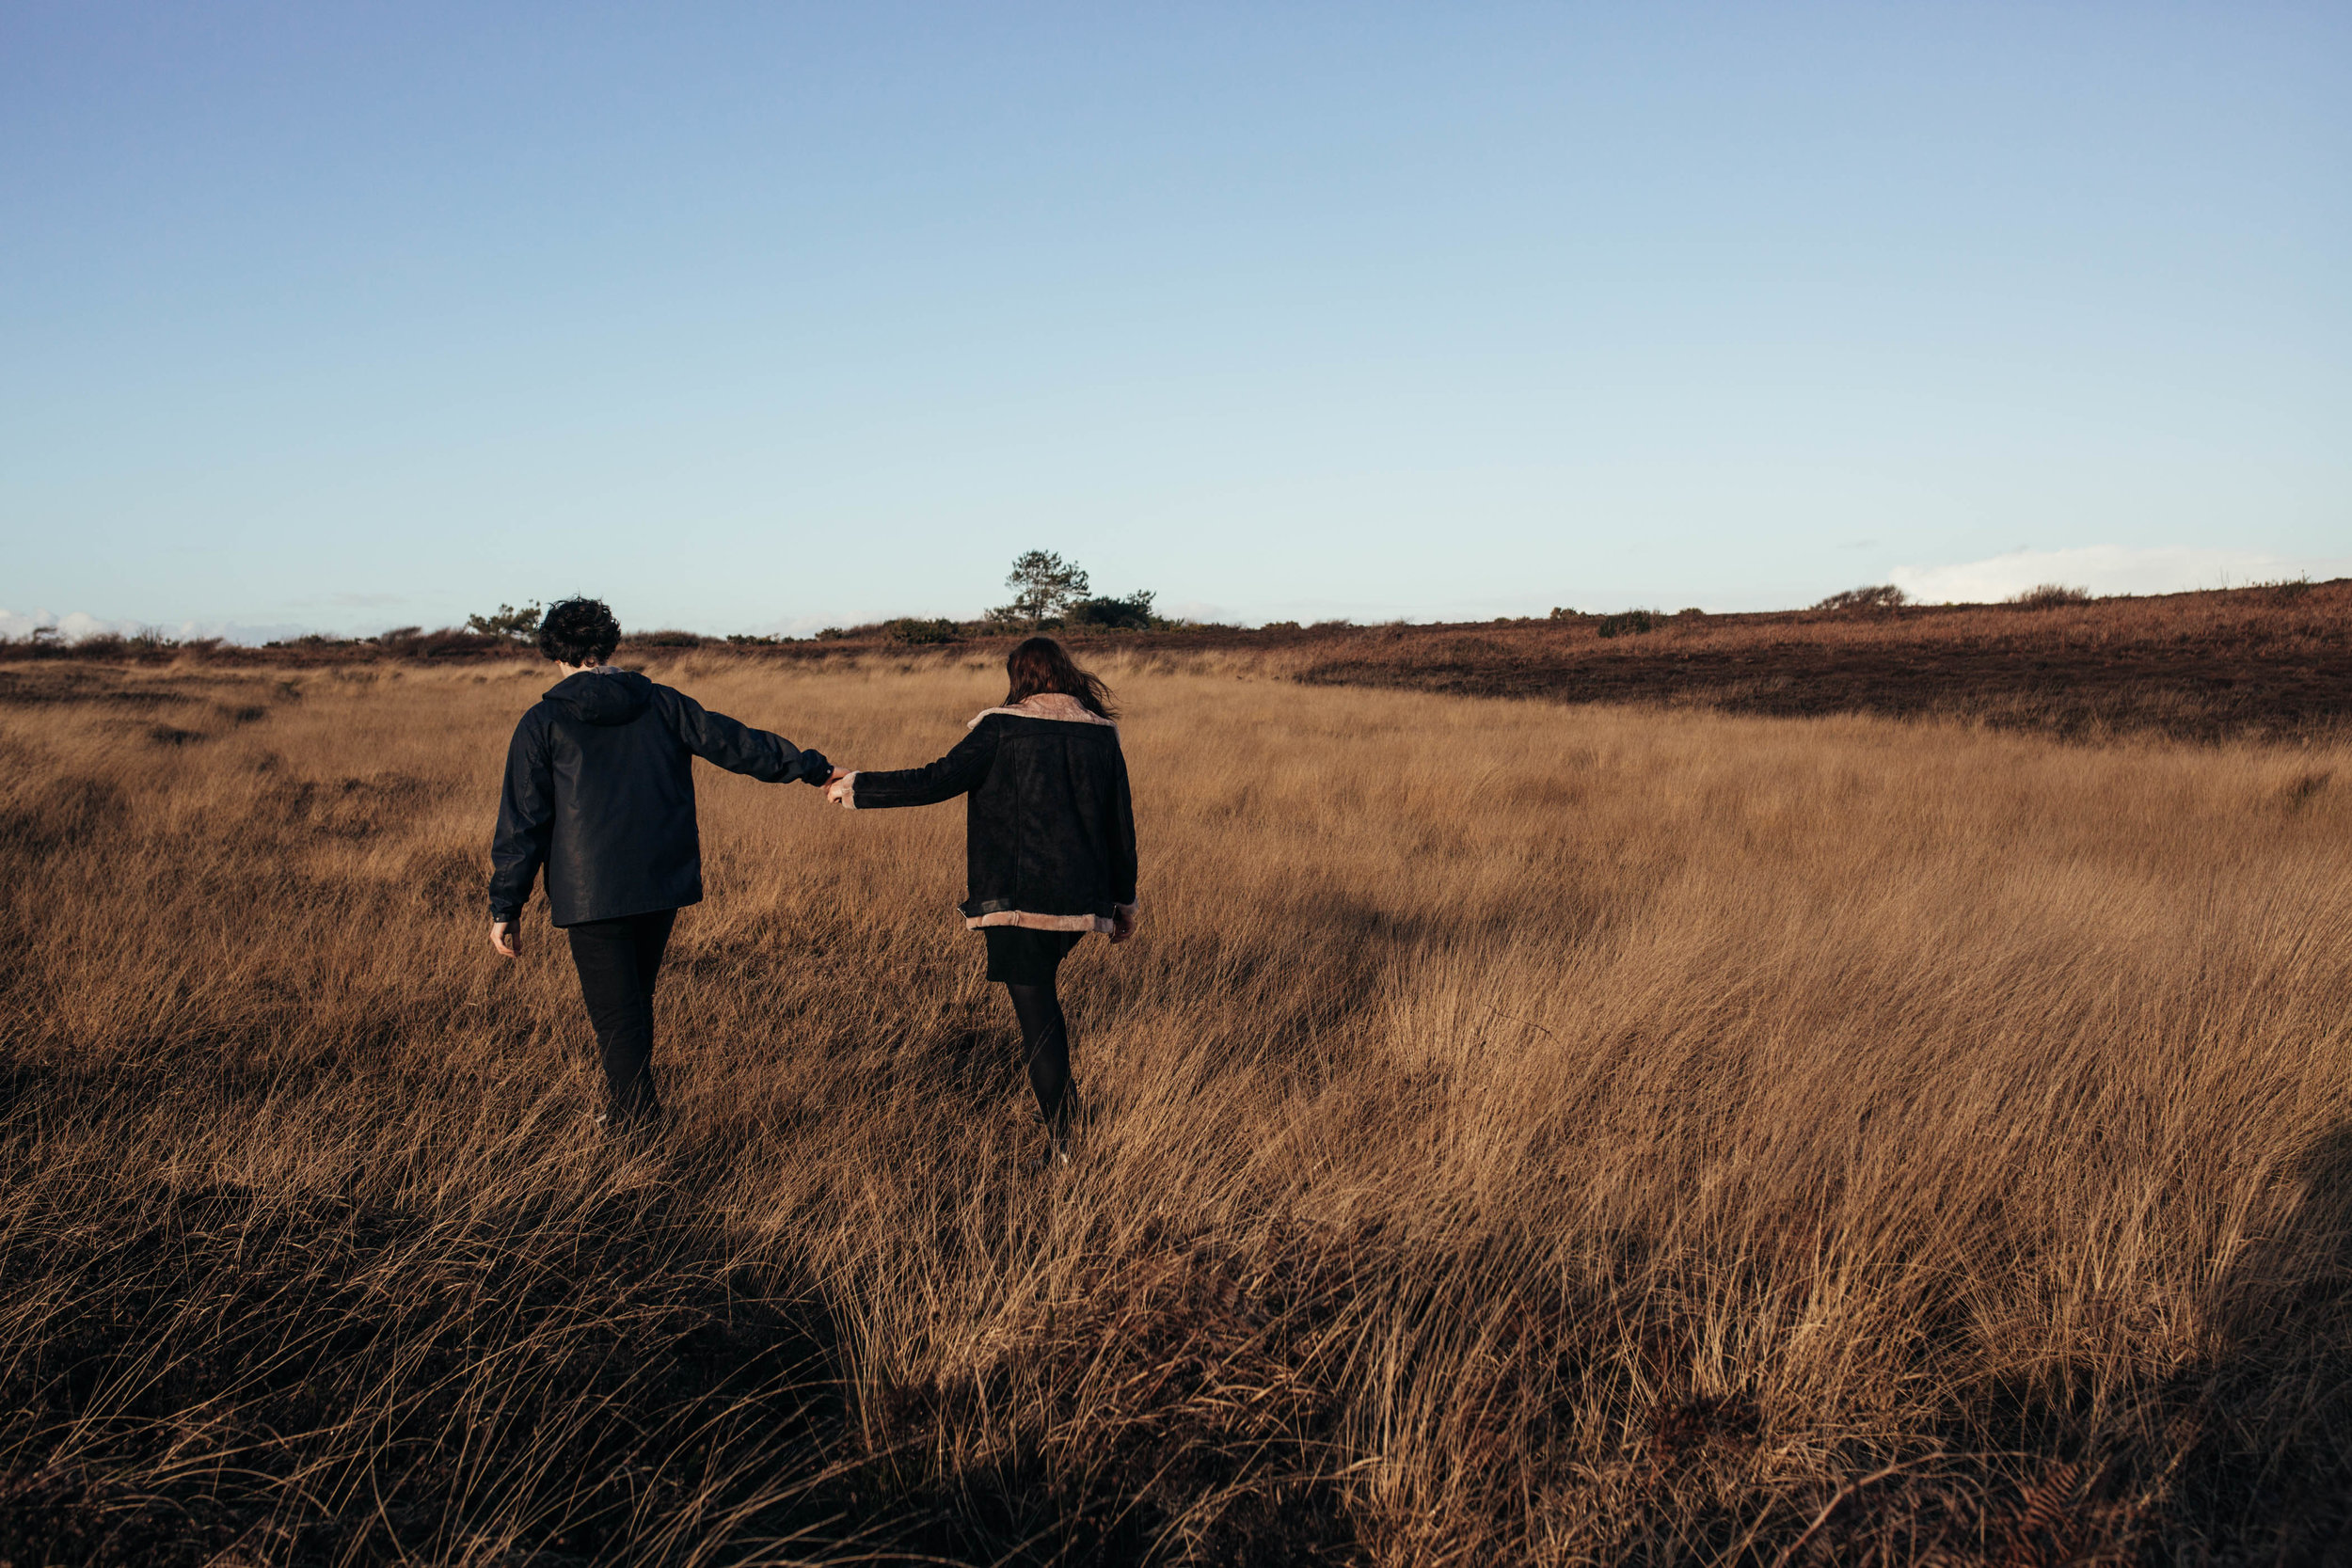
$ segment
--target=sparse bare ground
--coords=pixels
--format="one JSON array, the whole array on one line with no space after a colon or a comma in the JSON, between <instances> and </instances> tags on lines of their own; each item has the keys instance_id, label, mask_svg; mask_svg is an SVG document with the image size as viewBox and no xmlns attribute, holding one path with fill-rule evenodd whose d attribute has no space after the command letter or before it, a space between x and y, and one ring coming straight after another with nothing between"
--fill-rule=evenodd
<instances>
[{"instance_id":1,"label":"sparse bare ground","mask_svg":"<svg viewBox=\"0 0 2352 1568\"><path fill-rule=\"evenodd\" d=\"M1009 1022L957 921L960 813L831 813L813 791L705 777L708 901L682 918L660 1006L672 1132L635 1150L592 1137L586 1030L559 939L536 923L519 969L488 954L480 885L500 749L546 667L323 671L18 667L0 689L0 1558L14 1562L1859 1562L2330 1561L2350 1553L2352 1324L2352 752L2072 745L1952 726L1748 719L1302 687L1198 659L1192 672L1119 668L1146 857L1146 929L1129 949L1086 943L1069 971L1089 1125L1080 1166L1041 1180ZM928 760L999 689L977 661L800 669L692 657L655 673L857 766Z\"/></svg>"}]
</instances>

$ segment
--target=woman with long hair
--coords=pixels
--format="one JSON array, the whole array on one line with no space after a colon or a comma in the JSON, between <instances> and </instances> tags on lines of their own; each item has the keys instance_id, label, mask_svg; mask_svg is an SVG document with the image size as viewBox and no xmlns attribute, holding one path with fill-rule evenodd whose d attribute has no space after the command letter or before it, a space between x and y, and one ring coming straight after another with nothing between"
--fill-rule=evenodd
<instances>
[{"instance_id":1,"label":"woman with long hair","mask_svg":"<svg viewBox=\"0 0 2352 1568\"><path fill-rule=\"evenodd\" d=\"M1108 689L1099 678L1078 668L1059 642L1042 636L1024 640L1008 657L1009 690L1003 704L978 714L951 752L927 767L890 772L857 771L834 776L828 797L852 810L921 806L966 796L968 887L961 912L986 943L989 980L1005 984L1023 1034L1027 1071L1048 1135L1047 1163L1068 1164L1068 1134L1075 1100L1067 1025L1056 985L1059 964L1085 933L1101 932L1116 945L1133 935L1136 915L1136 853L1129 784Z\"/></svg>"}]
</instances>

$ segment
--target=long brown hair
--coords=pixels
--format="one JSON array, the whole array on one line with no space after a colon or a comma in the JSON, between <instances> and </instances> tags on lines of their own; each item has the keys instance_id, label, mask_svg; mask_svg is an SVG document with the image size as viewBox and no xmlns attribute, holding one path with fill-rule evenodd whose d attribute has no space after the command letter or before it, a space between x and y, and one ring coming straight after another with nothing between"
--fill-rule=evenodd
<instances>
[{"instance_id":1,"label":"long brown hair","mask_svg":"<svg viewBox=\"0 0 2352 1568\"><path fill-rule=\"evenodd\" d=\"M1007 666L1009 687L1004 705L1014 706L1032 695L1053 692L1070 695L1090 712L1104 719L1117 718L1108 687L1098 677L1077 667L1062 645L1049 637L1034 636L1020 642L1008 657Z\"/></svg>"}]
</instances>

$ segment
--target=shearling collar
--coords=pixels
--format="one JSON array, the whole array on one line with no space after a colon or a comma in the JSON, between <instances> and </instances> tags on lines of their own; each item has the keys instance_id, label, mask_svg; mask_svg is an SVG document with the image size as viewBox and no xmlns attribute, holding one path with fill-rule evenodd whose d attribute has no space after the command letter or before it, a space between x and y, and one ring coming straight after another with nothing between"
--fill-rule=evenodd
<instances>
[{"instance_id":1,"label":"shearling collar","mask_svg":"<svg viewBox=\"0 0 2352 1568\"><path fill-rule=\"evenodd\" d=\"M1116 727L1112 721L1092 713L1073 697L1061 693L1037 693L1015 705L993 707L983 711L968 722L967 729L975 728L986 718L993 715L1090 723Z\"/></svg>"}]
</instances>

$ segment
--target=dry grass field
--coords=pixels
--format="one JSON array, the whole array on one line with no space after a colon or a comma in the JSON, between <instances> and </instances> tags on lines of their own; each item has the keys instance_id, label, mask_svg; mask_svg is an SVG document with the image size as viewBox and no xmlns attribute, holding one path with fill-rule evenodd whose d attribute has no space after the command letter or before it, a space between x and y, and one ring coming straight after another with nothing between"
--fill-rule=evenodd
<instances>
[{"instance_id":1,"label":"dry grass field","mask_svg":"<svg viewBox=\"0 0 2352 1568\"><path fill-rule=\"evenodd\" d=\"M660 1005L670 1129L644 1147L596 1137L587 1034L565 955L534 906L519 967L488 953L482 883L503 738L548 667L17 666L0 705L0 1559L11 1563L1803 1563L2328 1562L2352 1548L2352 750L2087 745L1965 726L1581 707L1272 681L1216 651L1115 663L1143 839L1145 927L1128 948L1087 942L1067 971L1087 1125L1078 1165L1042 1177L1009 1014L958 923L961 812L841 815L809 789L705 776L706 903L682 917ZM649 673L855 767L928 761L1002 688L982 659L802 665L690 653Z\"/></svg>"}]
</instances>

